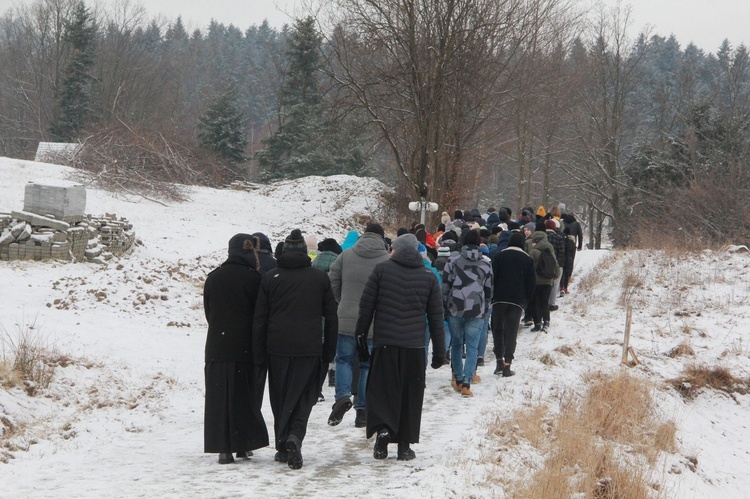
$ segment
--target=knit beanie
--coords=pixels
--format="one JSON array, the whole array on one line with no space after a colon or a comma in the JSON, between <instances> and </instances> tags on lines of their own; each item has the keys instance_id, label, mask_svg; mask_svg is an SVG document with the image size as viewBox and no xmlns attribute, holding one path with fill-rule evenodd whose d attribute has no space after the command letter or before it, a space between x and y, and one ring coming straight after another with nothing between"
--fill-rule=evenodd
<instances>
[{"instance_id":1,"label":"knit beanie","mask_svg":"<svg viewBox=\"0 0 750 499\"><path fill-rule=\"evenodd\" d=\"M438 253L438 257L446 257L450 256L451 249L447 246L441 246L440 248L439 246L437 253Z\"/></svg>"},{"instance_id":2,"label":"knit beanie","mask_svg":"<svg viewBox=\"0 0 750 499\"><path fill-rule=\"evenodd\" d=\"M414 250L417 250L419 242L413 234L407 233L398 237L393 241L391 246L394 251L397 252L404 249L410 248Z\"/></svg>"},{"instance_id":3,"label":"knit beanie","mask_svg":"<svg viewBox=\"0 0 750 499\"><path fill-rule=\"evenodd\" d=\"M483 243L479 245L480 250L483 255L489 255L489 249L487 245Z\"/></svg>"},{"instance_id":4,"label":"knit beanie","mask_svg":"<svg viewBox=\"0 0 750 499\"><path fill-rule=\"evenodd\" d=\"M540 217L544 217L546 215L546 211L544 207L541 204L537 210L536 215Z\"/></svg>"},{"instance_id":5,"label":"knit beanie","mask_svg":"<svg viewBox=\"0 0 750 499\"><path fill-rule=\"evenodd\" d=\"M508 245L510 247L515 247L523 249L525 244L525 237L519 232L513 232L510 238Z\"/></svg>"},{"instance_id":6,"label":"knit beanie","mask_svg":"<svg viewBox=\"0 0 750 499\"><path fill-rule=\"evenodd\" d=\"M544 223L546 229L549 230L555 230L557 227L557 222L553 219L546 219Z\"/></svg>"},{"instance_id":7,"label":"knit beanie","mask_svg":"<svg viewBox=\"0 0 750 499\"><path fill-rule=\"evenodd\" d=\"M297 229L293 229L288 237L285 239L282 252L297 251L307 252L307 246L305 240L302 235L301 230Z\"/></svg>"},{"instance_id":8,"label":"knit beanie","mask_svg":"<svg viewBox=\"0 0 750 499\"><path fill-rule=\"evenodd\" d=\"M383 238L385 236L383 227L380 224L376 223L369 223L365 229L365 233L374 233L379 235Z\"/></svg>"},{"instance_id":9,"label":"knit beanie","mask_svg":"<svg viewBox=\"0 0 750 499\"><path fill-rule=\"evenodd\" d=\"M523 227L523 229L528 229L533 232L535 231L536 227L536 225L532 222L528 222L530 223L526 223Z\"/></svg>"}]
</instances>

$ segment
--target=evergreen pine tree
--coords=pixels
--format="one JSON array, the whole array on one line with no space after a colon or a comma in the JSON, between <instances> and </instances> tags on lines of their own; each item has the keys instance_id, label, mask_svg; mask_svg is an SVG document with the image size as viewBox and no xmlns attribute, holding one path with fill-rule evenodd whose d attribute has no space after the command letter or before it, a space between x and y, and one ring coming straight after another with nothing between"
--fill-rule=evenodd
<instances>
[{"instance_id":1,"label":"evergreen pine tree","mask_svg":"<svg viewBox=\"0 0 750 499\"><path fill-rule=\"evenodd\" d=\"M72 55L66 67L59 102L59 115L50 127L50 132L57 141L68 142L79 136L90 110L92 78L90 72L94 62L94 46L96 31L96 27L90 12L82 1L76 5L71 21L67 24L65 38L72 45Z\"/></svg>"},{"instance_id":2,"label":"evergreen pine tree","mask_svg":"<svg viewBox=\"0 0 750 499\"><path fill-rule=\"evenodd\" d=\"M199 119L198 128L198 133L201 144L212 150L231 165L235 165L245 160L244 150L247 143L244 117L238 108L236 87L232 84L227 90L211 99L206 109Z\"/></svg>"},{"instance_id":3,"label":"evergreen pine tree","mask_svg":"<svg viewBox=\"0 0 750 499\"><path fill-rule=\"evenodd\" d=\"M356 143L346 126L335 127L328 121L319 78L320 54L322 39L315 26L315 20L311 17L297 21L288 39L288 49L286 53L288 67L280 94L281 115L279 127L275 134L265 141L266 149L258 153L258 159L263 171L264 179L294 178L307 175L328 175L340 173L359 173L363 171L364 158L357 148L351 146Z\"/></svg>"}]
</instances>

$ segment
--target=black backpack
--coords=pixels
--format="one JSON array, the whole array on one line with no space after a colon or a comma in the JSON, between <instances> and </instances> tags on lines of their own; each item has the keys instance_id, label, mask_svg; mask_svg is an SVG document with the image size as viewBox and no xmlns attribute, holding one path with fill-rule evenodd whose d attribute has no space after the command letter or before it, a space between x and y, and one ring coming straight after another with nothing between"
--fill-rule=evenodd
<instances>
[{"instance_id":1,"label":"black backpack","mask_svg":"<svg viewBox=\"0 0 750 499\"><path fill-rule=\"evenodd\" d=\"M540 251L540 255L537 261L536 267L535 269L538 276L547 279L554 279L556 276L557 266L554 255L550 252L546 251Z\"/></svg>"}]
</instances>

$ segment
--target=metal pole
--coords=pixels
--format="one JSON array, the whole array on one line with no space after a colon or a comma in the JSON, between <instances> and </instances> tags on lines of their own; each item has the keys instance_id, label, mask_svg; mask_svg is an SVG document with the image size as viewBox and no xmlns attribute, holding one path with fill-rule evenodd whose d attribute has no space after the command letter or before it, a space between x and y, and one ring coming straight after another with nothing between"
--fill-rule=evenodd
<instances>
[{"instance_id":1,"label":"metal pole","mask_svg":"<svg viewBox=\"0 0 750 499\"><path fill-rule=\"evenodd\" d=\"M426 210L427 204L425 198L421 198L420 202L421 208L421 222L419 222L423 225L425 225L426 219Z\"/></svg>"}]
</instances>

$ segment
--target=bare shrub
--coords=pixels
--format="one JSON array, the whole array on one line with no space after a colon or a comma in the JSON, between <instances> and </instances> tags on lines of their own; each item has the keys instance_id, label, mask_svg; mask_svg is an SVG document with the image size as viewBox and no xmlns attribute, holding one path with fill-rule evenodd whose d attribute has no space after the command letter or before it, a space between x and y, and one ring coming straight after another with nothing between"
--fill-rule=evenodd
<instances>
[{"instance_id":1,"label":"bare shrub","mask_svg":"<svg viewBox=\"0 0 750 499\"><path fill-rule=\"evenodd\" d=\"M686 398L691 399L695 398L702 389L707 388L731 394L735 393L744 394L750 393L750 379L744 379L736 377L725 366L718 366L710 367L704 364L700 365L695 364L685 367L680 377L670 380L669 383L681 394Z\"/></svg>"},{"instance_id":2,"label":"bare shrub","mask_svg":"<svg viewBox=\"0 0 750 499\"><path fill-rule=\"evenodd\" d=\"M15 334L11 334L0 324L2 348L2 364L9 366L14 375L9 375L3 378L9 383L13 381L21 381L29 395L34 395L39 388L46 389L51 382L54 374L54 366L46 362L51 352L45 337L38 330L34 321L30 324L17 324Z\"/></svg>"},{"instance_id":3,"label":"bare shrub","mask_svg":"<svg viewBox=\"0 0 750 499\"><path fill-rule=\"evenodd\" d=\"M644 288L645 282L645 276L642 269L638 268L630 268L624 272L622 282L622 291L619 302L622 307L631 304L639 305L642 300L638 300L637 293Z\"/></svg>"},{"instance_id":4,"label":"bare shrub","mask_svg":"<svg viewBox=\"0 0 750 499\"><path fill-rule=\"evenodd\" d=\"M684 187L675 187L665 190L661 196L653 198L652 202L659 205L645 203L640 205L635 215L630 218L628 223L637 229L631 245L641 248L660 249L679 255L704 249L718 249L725 244L748 244L750 231L750 206L747 202L749 194L747 186L742 184L735 175L717 174L699 175ZM660 212L659 218L652 215L656 212ZM724 216L725 213L732 213L731 217ZM689 211L683 208L690 205Z\"/></svg>"},{"instance_id":5,"label":"bare shrub","mask_svg":"<svg viewBox=\"0 0 750 499\"><path fill-rule=\"evenodd\" d=\"M666 355L673 358L685 356L689 356L694 357L696 353L688 341L683 341L678 345L670 350Z\"/></svg>"},{"instance_id":6,"label":"bare shrub","mask_svg":"<svg viewBox=\"0 0 750 499\"><path fill-rule=\"evenodd\" d=\"M233 171L222 165L209 155L194 151L172 137L166 138L159 132L148 129L132 128L122 123L98 131L86 139L84 146L75 159L74 166L89 173L91 182L102 188L115 192L161 198L173 201L181 201L186 198L180 185L198 184L219 187L241 176L241 172Z\"/></svg>"}]
</instances>

